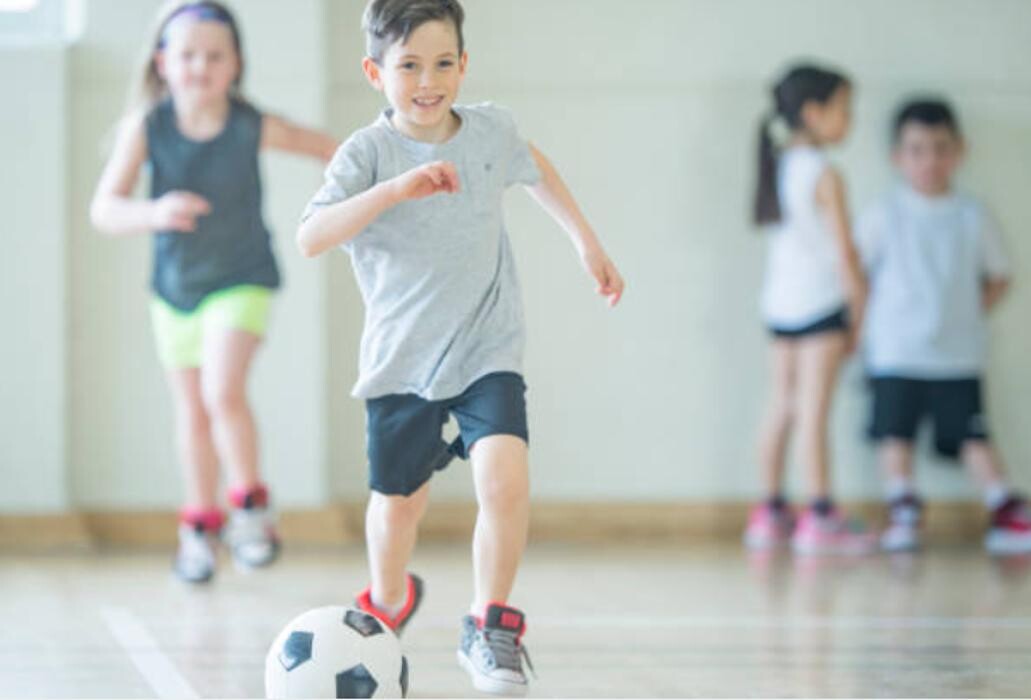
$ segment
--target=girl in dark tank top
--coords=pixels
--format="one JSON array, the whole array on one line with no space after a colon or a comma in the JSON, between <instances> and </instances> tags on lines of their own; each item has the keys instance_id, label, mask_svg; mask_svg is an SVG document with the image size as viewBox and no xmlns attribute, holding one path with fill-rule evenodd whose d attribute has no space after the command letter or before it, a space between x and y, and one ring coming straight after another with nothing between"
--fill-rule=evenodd
<instances>
[{"instance_id":1,"label":"girl in dark tank top","mask_svg":"<svg viewBox=\"0 0 1031 700\"><path fill-rule=\"evenodd\" d=\"M279 543L267 491L259 473L257 428L246 395L247 376L265 331L272 294L281 282L269 233L263 219L259 151L273 148L329 162L338 144L331 137L259 111L240 95L244 67L242 41L234 16L219 2L173 2L158 18L155 41L148 46L135 100L121 123L116 144L99 183L91 207L91 219L98 229L113 236L152 233L154 245L151 310L158 350L174 400L178 450L187 480L186 499L180 512L179 543L174 568L181 579L196 583L207 581L214 575L215 549L226 521L218 494L220 465L227 469L229 516L224 538L236 563L249 568L270 564L278 555ZM131 196L142 167L150 169L150 199L139 201Z\"/></svg>"}]
</instances>

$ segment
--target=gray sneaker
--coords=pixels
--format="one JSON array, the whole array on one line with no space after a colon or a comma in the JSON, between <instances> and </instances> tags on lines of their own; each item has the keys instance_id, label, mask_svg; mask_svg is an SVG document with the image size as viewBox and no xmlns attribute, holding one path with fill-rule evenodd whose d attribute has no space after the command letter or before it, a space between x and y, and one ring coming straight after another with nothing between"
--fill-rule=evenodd
<instances>
[{"instance_id":1,"label":"gray sneaker","mask_svg":"<svg viewBox=\"0 0 1031 700\"><path fill-rule=\"evenodd\" d=\"M230 551L236 567L246 570L268 566L276 560L280 551L280 544L276 529L275 516L269 507L232 508L223 539Z\"/></svg>"},{"instance_id":2,"label":"gray sneaker","mask_svg":"<svg viewBox=\"0 0 1031 700\"><path fill-rule=\"evenodd\" d=\"M523 658L532 673L533 667L527 652L520 640L525 630L524 614L516 609L500 605L493 604L488 607L482 626L474 616L468 615L463 618L460 644L457 654L459 664L470 676L476 689L491 694L513 697L525 696L528 689L528 682L522 666Z\"/></svg>"},{"instance_id":3,"label":"gray sneaker","mask_svg":"<svg viewBox=\"0 0 1031 700\"><path fill-rule=\"evenodd\" d=\"M199 584L209 582L214 575L216 562L215 547L217 533L196 525L180 523L178 532L179 544L173 564L173 570L178 578L188 583Z\"/></svg>"},{"instance_id":4,"label":"gray sneaker","mask_svg":"<svg viewBox=\"0 0 1031 700\"><path fill-rule=\"evenodd\" d=\"M921 545L921 527L923 508L922 502L916 495L907 495L894 500L889 506L889 524L881 536L881 548L888 552L911 552L919 549Z\"/></svg>"}]
</instances>

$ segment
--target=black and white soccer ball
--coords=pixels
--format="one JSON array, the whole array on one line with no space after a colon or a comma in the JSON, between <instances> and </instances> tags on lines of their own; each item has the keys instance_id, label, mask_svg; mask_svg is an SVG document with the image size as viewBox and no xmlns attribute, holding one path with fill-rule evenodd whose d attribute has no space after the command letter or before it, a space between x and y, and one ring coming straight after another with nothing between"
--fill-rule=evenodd
<instances>
[{"instance_id":1,"label":"black and white soccer ball","mask_svg":"<svg viewBox=\"0 0 1031 700\"><path fill-rule=\"evenodd\" d=\"M329 606L311 610L295 618L285 626L271 646L266 657L265 672L265 689L267 698L405 698L408 690L408 665L395 634L373 616L355 609L339 606Z\"/></svg>"}]
</instances>

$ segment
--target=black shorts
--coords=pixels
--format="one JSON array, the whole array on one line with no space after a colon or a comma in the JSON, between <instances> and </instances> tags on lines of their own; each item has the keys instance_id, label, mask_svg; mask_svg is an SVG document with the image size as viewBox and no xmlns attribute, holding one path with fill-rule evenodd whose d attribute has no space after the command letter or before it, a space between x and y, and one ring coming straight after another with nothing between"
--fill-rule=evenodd
<instances>
[{"instance_id":1,"label":"black shorts","mask_svg":"<svg viewBox=\"0 0 1031 700\"><path fill-rule=\"evenodd\" d=\"M972 440L985 441L989 439L988 427L983 410L982 383L979 378L948 380L924 380L895 377L878 377L872 379L873 397L872 413L869 434L876 441L892 438L910 442L914 441L920 424L925 417L930 417L933 423L935 449L941 456L953 459L959 456L964 443Z\"/></svg>"},{"instance_id":2,"label":"black shorts","mask_svg":"<svg viewBox=\"0 0 1031 700\"><path fill-rule=\"evenodd\" d=\"M771 325L768 330L775 338L788 339L796 339L812 335L831 332L845 332L849 329L848 307L842 307L836 311L812 323L800 328L789 329Z\"/></svg>"},{"instance_id":3,"label":"black shorts","mask_svg":"<svg viewBox=\"0 0 1031 700\"><path fill-rule=\"evenodd\" d=\"M505 372L489 374L477 380L458 397L432 402L413 394L389 395L366 401L367 421L367 452L370 470L369 483L371 489L382 494L407 496L413 493L429 480L435 471L443 469L456 457L467 459L469 451L479 439L499 434L516 436L528 442L525 395L526 387L522 377L516 373ZM460 436L449 445L442 437L442 429L452 414L457 419Z\"/></svg>"}]
</instances>

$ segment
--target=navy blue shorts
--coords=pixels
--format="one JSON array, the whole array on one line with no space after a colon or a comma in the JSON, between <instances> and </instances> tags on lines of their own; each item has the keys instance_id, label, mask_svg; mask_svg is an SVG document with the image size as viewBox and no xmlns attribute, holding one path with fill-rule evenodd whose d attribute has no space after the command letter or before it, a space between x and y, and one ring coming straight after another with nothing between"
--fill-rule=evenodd
<instances>
[{"instance_id":1,"label":"navy blue shorts","mask_svg":"<svg viewBox=\"0 0 1031 700\"><path fill-rule=\"evenodd\" d=\"M990 438L983 410L982 383L979 378L947 380L925 380L897 377L877 377L872 379L873 401L869 435L874 440L896 439L913 443L920 424L929 416L934 426L934 442L936 451L943 457L954 459L959 456L964 443L968 441L986 441Z\"/></svg>"},{"instance_id":2,"label":"navy blue shorts","mask_svg":"<svg viewBox=\"0 0 1031 700\"><path fill-rule=\"evenodd\" d=\"M367 452L370 468L369 485L372 490L387 495L410 495L428 481L435 471L443 469L456 457L465 459L475 443L482 438L494 435L512 435L528 442L528 433L525 397L526 386L520 374L508 372L489 374L477 380L460 395L450 399L430 401L413 394L396 394L371 399L366 402L367 422ZM451 415L457 419L460 436L449 445L442 437L442 429Z\"/></svg>"},{"instance_id":3,"label":"navy blue shorts","mask_svg":"<svg viewBox=\"0 0 1031 700\"><path fill-rule=\"evenodd\" d=\"M846 332L849 328L848 307L842 308L814 322L803 327L790 329L773 326L769 327L770 333L779 339L797 339L818 334L832 332Z\"/></svg>"}]
</instances>

